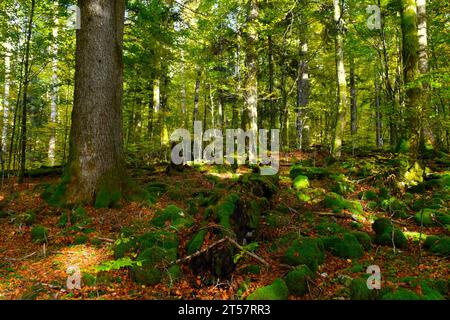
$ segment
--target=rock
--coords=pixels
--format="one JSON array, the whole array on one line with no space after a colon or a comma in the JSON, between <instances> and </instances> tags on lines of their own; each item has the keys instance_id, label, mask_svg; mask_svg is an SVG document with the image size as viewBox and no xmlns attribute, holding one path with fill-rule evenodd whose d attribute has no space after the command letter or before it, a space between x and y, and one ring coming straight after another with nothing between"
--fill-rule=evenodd
<instances>
[{"instance_id":1,"label":"rock","mask_svg":"<svg viewBox=\"0 0 450 320\"><path fill-rule=\"evenodd\" d=\"M412 291L404 288L398 288L395 292L390 292L382 296L382 300L422 300L421 297Z\"/></svg>"},{"instance_id":2,"label":"rock","mask_svg":"<svg viewBox=\"0 0 450 320\"><path fill-rule=\"evenodd\" d=\"M375 242L381 245L393 246L392 245L394 241L395 246L399 248L405 248L409 245L407 239L402 231L394 227L389 219L383 218L379 218L372 224L372 228L376 234L375 238Z\"/></svg>"},{"instance_id":3,"label":"rock","mask_svg":"<svg viewBox=\"0 0 450 320\"><path fill-rule=\"evenodd\" d=\"M168 223L176 229L187 227L191 227L194 223L194 221L192 217L181 209L173 205L168 205L164 210L157 213L157 215L151 222L152 225L158 227L165 227L167 222Z\"/></svg>"},{"instance_id":4,"label":"rock","mask_svg":"<svg viewBox=\"0 0 450 320\"><path fill-rule=\"evenodd\" d=\"M376 298L377 292L376 290L370 290L367 285L367 280L365 279L360 278L357 278L353 279L350 285L350 296L352 300L372 300Z\"/></svg>"}]
</instances>

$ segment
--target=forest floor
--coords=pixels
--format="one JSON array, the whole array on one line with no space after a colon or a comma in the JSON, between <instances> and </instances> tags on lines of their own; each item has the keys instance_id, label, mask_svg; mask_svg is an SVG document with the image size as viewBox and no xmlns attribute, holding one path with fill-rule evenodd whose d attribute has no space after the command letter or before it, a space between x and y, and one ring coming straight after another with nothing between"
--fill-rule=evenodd
<instances>
[{"instance_id":1,"label":"forest floor","mask_svg":"<svg viewBox=\"0 0 450 320\"><path fill-rule=\"evenodd\" d=\"M258 288L269 285L277 278L284 278L292 270L284 258L293 238L298 237L323 238L347 232L366 232L372 239L361 255L354 258L338 257L333 250L326 250L325 259L307 282L307 293L296 296L290 294L288 299L353 299L362 298L351 288L353 279L364 278L367 266L378 265L381 271L381 286L385 292L397 292L399 288L407 289L421 298L448 298L449 268L448 238L449 234L448 220L436 219L441 214L448 218L450 205L448 179L445 185L429 184L425 181L408 184L413 178L414 163L409 163L403 172L398 156L391 154L371 154L359 157L345 156L340 163L325 164L329 160L319 152L286 154L281 163L276 193L270 198L268 207L263 208L256 239L258 246L250 249L254 255L245 254L238 260L229 276L224 279L215 279L193 271L189 259L180 263L182 274L176 282L165 281L152 285L136 283L129 266L122 266L114 256L114 242L126 233L142 234L155 230L150 221L169 205L174 205L192 214L195 223L179 231L178 259L188 256L186 248L202 224L208 205L198 203L199 193L218 190L232 191L241 175L252 171L247 166L234 170L209 166L196 166L168 172L163 164L153 166L152 170L140 169L130 170L135 180L142 186L156 181L168 187L151 202L132 201L115 208L83 207L89 219L83 224L61 226L61 218L69 209L50 205L40 197L46 185L58 183L58 176L44 175L29 179L23 184L6 183L0 196L0 299L244 299ZM378 244L371 224L379 217L388 217L407 238L408 244L401 248ZM81 290L66 290L67 269L70 265L80 267L82 274ZM450 174L447 159L442 162L429 160L426 164L429 169L427 175L441 178ZM308 178L308 186L295 189L293 184L295 162ZM446 240L446 249L441 250L424 247L425 238L434 235ZM362 210L350 210L351 206L338 208L325 197L330 196L334 199L360 204ZM32 238L32 231L37 225L49 229L45 241L36 241L36 237ZM211 229L206 232L201 248L206 248L221 237ZM418 222L416 214L425 208L435 210L427 224ZM404 189L398 187L401 176L409 178L403 181ZM255 255L269 264L268 268L257 259ZM214 224L210 219L206 226ZM446 286L434 286L438 282Z\"/></svg>"}]
</instances>

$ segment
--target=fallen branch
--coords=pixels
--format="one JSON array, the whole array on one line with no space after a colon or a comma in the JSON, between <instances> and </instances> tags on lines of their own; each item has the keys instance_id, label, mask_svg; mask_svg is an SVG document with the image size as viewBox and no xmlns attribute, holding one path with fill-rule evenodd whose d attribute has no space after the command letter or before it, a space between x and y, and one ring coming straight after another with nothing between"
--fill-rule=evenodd
<instances>
[{"instance_id":1,"label":"fallen branch","mask_svg":"<svg viewBox=\"0 0 450 320\"><path fill-rule=\"evenodd\" d=\"M321 216L326 216L338 218L343 219L350 219L354 221L358 221L358 219L357 219L351 215L343 214L334 213L328 212L317 212L314 214L317 214Z\"/></svg>"},{"instance_id":2,"label":"fallen branch","mask_svg":"<svg viewBox=\"0 0 450 320\"><path fill-rule=\"evenodd\" d=\"M254 253L246 250L234 240L228 237L225 237L225 240L226 239L240 250L257 260L263 264L268 268L270 267L269 263Z\"/></svg>"},{"instance_id":3,"label":"fallen branch","mask_svg":"<svg viewBox=\"0 0 450 320\"><path fill-rule=\"evenodd\" d=\"M22 261L27 259L33 256L38 252L36 251L32 253L25 256L21 258L7 258L9 257L3 258L3 260L8 261Z\"/></svg>"}]
</instances>

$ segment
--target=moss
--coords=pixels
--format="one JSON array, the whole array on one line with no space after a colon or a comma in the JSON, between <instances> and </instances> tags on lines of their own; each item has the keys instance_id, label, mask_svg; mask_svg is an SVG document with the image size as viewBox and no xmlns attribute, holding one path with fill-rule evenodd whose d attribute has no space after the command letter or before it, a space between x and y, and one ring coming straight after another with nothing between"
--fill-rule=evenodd
<instances>
[{"instance_id":1,"label":"moss","mask_svg":"<svg viewBox=\"0 0 450 320\"><path fill-rule=\"evenodd\" d=\"M399 145L398 146L396 151L399 153L403 154L407 154L408 153L410 149L410 145L409 141L402 139Z\"/></svg>"},{"instance_id":2,"label":"moss","mask_svg":"<svg viewBox=\"0 0 450 320\"><path fill-rule=\"evenodd\" d=\"M138 238L138 244L141 251L152 247L157 246L161 248L169 250L173 249L177 250L179 243L178 237L173 233L163 230L159 230L155 231L146 233Z\"/></svg>"},{"instance_id":3,"label":"moss","mask_svg":"<svg viewBox=\"0 0 450 320\"><path fill-rule=\"evenodd\" d=\"M308 287L307 282L308 278L313 277L313 272L306 265L302 265L297 267L293 270L288 273L285 279L286 284L289 290L290 294L298 296L305 295L308 291Z\"/></svg>"},{"instance_id":4,"label":"moss","mask_svg":"<svg viewBox=\"0 0 450 320\"><path fill-rule=\"evenodd\" d=\"M96 193L94 207L97 208L106 208L117 207L122 197L122 195L120 191L115 187L110 186L106 184L101 184L97 192Z\"/></svg>"},{"instance_id":5,"label":"moss","mask_svg":"<svg viewBox=\"0 0 450 320\"><path fill-rule=\"evenodd\" d=\"M164 280L170 285L176 282L181 278L183 274L180 266L178 265L174 265L170 267L169 267L166 272L164 276Z\"/></svg>"},{"instance_id":6,"label":"moss","mask_svg":"<svg viewBox=\"0 0 450 320\"><path fill-rule=\"evenodd\" d=\"M311 196L306 193L300 192L298 192L297 195L298 200L301 202L310 202L311 200Z\"/></svg>"},{"instance_id":7,"label":"moss","mask_svg":"<svg viewBox=\"0 0 450 320\"><path fill-rule=\"evenodd\" d=\"M354 191L354 186L352 182L344 175L342 174L338 174L340 175L333 175L330 177L334 180L334 184L330 187L332 191L338 194L343 195L350 193Z\"/></svg>"},{"instance_id":8,"label":"moss","mask_svg":"<svg viewBox=\"0 0 450 320\"><path fill-rule=\"evenodd\" d=\"M136 260L140 262L141 265L134 265L132 269L134 278L137 283L148 285L153 285L159 283L163 277L163 273L161 269L164 266L160 265L164 262L168 263L176 260L177 256L175 249L171 249L167 250L156 246L154 247L145 249L144 251L139 254Z\"/></svg>"},{"instance_id":9,"label":"moss","mask_svg":"<svg viewBox=\"0 0 450 320\"><path fill-rule=\"evenodd\" d=\"M431 209L426 208L416 213L415 216L414 215L417 224L420 225L423 223L424 226L433 226L435 223L436 211Z\"/></svg>"},{"instance_id":10,"label":"moss","mask_svg":"<svg viewBox=\"0 0 450 320\"><path fill-rule=\"evenodd\" d=\"M70 213L70 219L71 225L80 225L84 226L90 223L92 221L91 220L86 211L83 207L78 207ZM68 216L67 212L64 212L61 216L59 220L57 225L60 227L66 227L68 223Z\"/></svg>"},{"instance_id":11,"label":"moss","mask_svg":"<svg viewBox=\"0 0 450 320\"><path fill-rule=\"evenodd\" d=\"M351 232L352 235L355 236L358 241L363 247L366 250L370 248L372 243L372 238L366 233L361 231L357 231L355 232Z\"/></svg>"},{"instance_id":12,"label":"moss","mask_svg":"<svg viewBox=\"0 0 450 320\"><path fill-rule=\"evenodd\" d=\"M259 174L245 174L240 179L244 187L248 190L254 195L258 197L264 197L269 198L276 194L278 190L278 179L279 179L278 175L267 176L263 176Z\"/></svg>"},{"instance_id":13,"label":"moss","mask_svg":"<svg viewBox=\"0 0 450 320\"><path fill-rule=\"evenodd\" d=\"M136 239L132 238L121 238L116 241L114 246L113 249L114 257L116 260L124 257L136 250L138 247L138 243Z\"/></svg>"},{"instance_id":14,"label":"moss","mask_svg":"<svg viewBox=\"0 0 450 320\"><path fill-rule=\"evenodd\" d=\"M401 230L398 229L393 226L389 219L383 218L379 218L371 225L376 234L375 238L375 242L381 245L393 246L392 245L394 241L395 247L400 248L405 248L409 245L407 239Z\"/></svg>"},{"instance_id":15,"label":"moss","mask_svg":"<svg viewBox=\"0 0 450 320\"><path fill-rule=\"evenodd\" d=\"M172 227L178 230L178 229L186 227L190 227L195 223L192 217L186 213L183 212L183 210L173 205L169 205L162 211L157 212L156 216L151 222L152 225L158 227L165 227L167 223Z\"/></svg>"},{"instance_id":16,"label":"moss","mask_svg":"<svg viewBox=\"0 0 450 320\"><path fill-rule=\"evenodd\" d=\"M251 200L249 204L248 203L245 205L249 206L245 212L246 215L248 220L247 225L247 227L253 230L254 230L258 229L261 221L261 208L258 201L256 200Z\"/></svg>"},{"instance_id":17,"label":"moss","mask_svg":"<svg viewBox=\"0 0 450 320\"><path fill-rule=\"evenodd\" d=\"M88 273L83 273L82 276L82 284L85 286L92 287L96 285L97 281L97 280L96 276Z\"/></svg>"},{"instance_id":18,"label":"moss","mask_svg":"<svg viewBox=\"0 0 450 320\"><path fill-rule=\"evenodd\" d=\"M251 265L244 268L243 271L246 274L253 274L255 275L260 274L261 270L260 266L256 265Z\"/></svg>"},{"instance_id":19,"label":"moss","mask_svg":"<svg viewBox=\"0 0 450 320\"><path fill-rule=\"evenodd\" d=\"M352 300L374 300L376 297L376 290L370 290L367 285L367 280L365 279L360 278L356 278L351 281L349 289L350 289L350 296Z\"/></svg>"},{"instance_id":20,"label":"moss","mask_svg":"<svg viewBox=\"0 0 450 320\"><path fill-rule=\"evenodd\" d=\"M372 201L372 200L376 201L378 198L378 194L373 190L368 190L362 193L361 199L367 201Z\"/></svg>"},{"instance_id":21,"label":"moss","mask_svg":"<svg viewBox=\"0 0 450 320\"><path fill-rule=\"evenodd\" d=\"M382 300L421 300L421 297L412 291L404 288L400 288L396 290L397 291L386 293L388 294L383 295Z\"/></svg>"},{"instance_id":22,"label":"moss","mask_svg":"<svg viewBox=\"0 0 450 320\"><path fill-rule=\"evenodd\" d=\"M283 280L278 278L271 285L259 288L252 293L247 297L247 300L287 300L288 298L289 292L288 288L286 284Z\"/></svg>"},{"instance_id":23,"label":"moss","mask_svg":"<svg viewBox=\"0 0 450 320\"><path fill-rule=\"evenodd\" d=\"M266 217L266 221L269 226L277 228L289 225L291 222L290 216L283 213L281 213L274 211L272 211L268 213Z\"/></svg>"},{"instance_id":24,"label":"moss","mask_svg":"<svg viewBox=\"0 0 450 320\"><path fill-rule=\"evenodd\" d=\"M378 203L375 201L369 201L366 206L368 208L366 209L372 210L376 210L378 207Z\"/></svg>"},{"instance_id":25,"label":"moss","mask_svg":"<svg viewBox=\"0 0 450 320\"><path fill-rule=\"evenodd\" d=\"M67 200L66 197L67 187L67 183L61 182L59 184L55 185L51 185L47 187L41 195L41 198L46 201L49 205L57 207L61 207L65 206Z\"/></svg>"},{"instance_id":26,"label":"moss","mask_svg":"<svg viewBox=\"0 0 450 320\"><path fill-rule=\"evenodd\" d=\"M330 193L325 197L324 201L324 205L329 208L333 210L333 212L338 213L342 212L342 210L347 210L356 215L359 215L363 213L363 209L361 205L358 201L351 201L344 199L341 195L334 193Z\"/></svg>"},{"instance_id":27,"label":"moss","mask_svg":"<svg viewBox=\"0 0 450 320\"><path fill-rule=\"evenodd\" d=\"M311 270L316 271L319 265L323 263L325 257L323 244L320 239L310 238L305 238L298 240L294 240L291 246L287 250L283 257L283 261L288 264L295 266L303 264L308 266Z\"/></svg>"},{"instance_id":28,"label":"moss","mask_svg":"<svg viewBox=\"0 0 450 320\"><path fill-rule=\"evenodd\" d=\"M310 185L308 177L307 177L303 175L300 175L296 177L293 182L293 186L295 190L301 190L309 188Z\"/></svg>"},{"instance_id":29,"label":"moss","mask_svg":"<svg viewBox=\"0 0 450 320\"><path fill-rule=\"evenodd\" d=\"M32 211L30 210L22 214L18 217L20 222L28 226L29 226L33 225L36 221L36 214Z\"/></svg>"},{"instance_id":30,"label":"moss","mask_svg":"<svg viewBox=\"0 0 450 320\"><path fill-rule=\"evenodd\" d=\"M429 249L432 252L439 255L445 256L449 256L450 254L450 237L446 236L442 236L444 237L428 237L426 241L425 242L425 247Z\"/></svg>"},{"instance_id":31,"label":"moss","mask_svg":"<svg viewBox=\"0 0 450 320\"><path fill-rule=\"evenodd\" d=\"M236 209L237 203L239 200L239 195L235 193L231 193L225 197L220 200L215 209L215 214L219 220L219 222L225 229L230 230L231 230L231 217L234 213Z\"/></svg>"},{"instance_id":32,"label":"moss","mask_svg":"<svg viewBox=\"0 0 450 320\"><path fill-rule=\"evenodd\" d=\"M187 249L187 253L190 255L200 250L200 249L203 244L205 235L206 235L207 232L206 228L205 230L201 230L188 242Z\"/></svg>"},{"instance_id":33,"label":"moss","mask_svg":"<svg viewBox=\"0 0 450 320\"><path fill-rule=\"evenodd\" d=\"M319 179L324 178L328 175L328 171L324 168L316 167L308 167L301 164L296 164L291 167L290 172L290 177L293 181L297 176L302 175L303 175L309 178L307 179Z\"/></svg>"},{"instance_id":34,"label":"moss","mask_svg":"<svg viewBox=\"0 0 450 320\"><path fill-rule=\"evenodd\" d=\"M408 208L406 204L402 201L394 197L389 197L391 198L382 201L381 204L381 208L395 217L400 218L404 218L408 217Z\"/></svg>"},{"instance_id":35,"label":"moss","mask_svg":"<svg viewBox=\"0 0 450 320\"><path fill-rule=\"evenodd\" d=\"M385 199L389 198L389 189L385 187L381 187L378 192L378 195L380 199Z\"/></svg>"},{"instance_id":36,"label":"moss","mask_svg":"<svg viewBox=\"0 0 450 320\"><path fill-rule=\"evenodd\" d=\"M326 249L330 251L336 256L342 258L359 258L364 255L364 251L362 247L355 236L351 234L347 233L342 236L333 236L325 238L323 240L324 245Z\"/></svg>"},{"instance_id":37,"label":"moss","mask_svg":"<svg viewBox=\"0 0 450 320\"><path fill-rule=\"evenodd\" d=\"M316 228L316 229L320 236L321 235L329 235L338 234L346 232L346 229L340 225L336 223L332 222L321 222Z\"/></svg>"},{"instance_id":38,"label":"moss","mask_svg":"<svg viewBox=\"0 0 450 320\"><path fill-rule=\"evenodd\" d=\"M47 242L48 238L48 229L43 226L39 225L37 225L31 229L31 236L33 241L37 243L43 243Z\"/></svg>"},{"instance_id":39,"label":"moss","mask_svg":"<svg viewBox=\"0 0 450 320\"><path fill-rule=\"evenodd\" d=\"M78 245L87 243L89 241L89 237L85 235L79 235L74 238L73 244Z\"/></svg>"}]
</instances>

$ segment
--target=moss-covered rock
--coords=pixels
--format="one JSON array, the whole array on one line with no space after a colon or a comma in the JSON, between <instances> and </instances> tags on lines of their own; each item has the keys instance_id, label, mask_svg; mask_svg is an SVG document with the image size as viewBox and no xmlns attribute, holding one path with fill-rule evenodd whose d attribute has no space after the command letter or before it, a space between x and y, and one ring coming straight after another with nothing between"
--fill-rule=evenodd
<instances>
[{"instance_id":1,"label":"moss-covered rock","mask_svg":"<svg viewBox=\"0 0 450 320\"><path fill-rule=\"evenodd\" d=\"M312 271L316 271L319 265L323 263L325 256L324 251L324 247L321 239L311 238L301 238L303 239L294 240L290 247L287 250L283 257L283 261L287 264L295 266L303 264L308 266Z\"/></svg>"},{"instance_id":2,"label":"moss-covered rock","mask_svg":"<svg viewBox=\"0 0 450 320\"><path fill-rule=\"evenodd\" d=\"M345 233L346 229L337 223L325 221L319 224L316 228L317 232L321 235L331 235Z\"/></svg>"},{"instance_id":3,"label":"moss-covered rock","mask_svg":"<svg viewBox=\"0 0 450 320\"><path fill-rule=\"evenodd\" d=\"M293 182L293 186L295 190L301 190L309 188L310 185L308 177L303 175L300 175L296 177Z\"/></svg>"},{"instance_id":4,"label":"moss-covered rock","mask_svg":"<svg viewBox=\"0 0 450 320\"><path fill-rule=\"evenodd\" d=\"M331 190L335 193L339 194L340 195L344 195L350 193L354 191L354 186L353 182L348 179L345 175L341 174L337 175L332 175L331 177L334 181L331 187Z\"/></svg>"},{"instance_id":5,"label":"moss-covered rock","mask_svg":"<svg viewBox=\"0 0 450 320\"><path fill-rule=\"evenodd\" d=\"M175 228L177 230L186 227L191 227L194 223L194 219L190 215L186 213L181 209L174 205L169 205L162 211L157 212L156 216L151 222L152 225L158 227L165 227L167 223L171 228Z\"/></svg>"},{"instance_id":6,"label":"moss-covered rock","mask_svg":"<svg viewBox=\"0 0 450 320\"><path fill-rule=\"evenodd\" d=\"M382 201L381 204L381 208L390 214L397 218L404 218L408 217L408 208L406 204L402 201L394 197L389 197L391 198Z\"/></svg>"},{"instance_id":7,"label":"moss-covered rock","mask_svg":"<svg viewBox=\"0 0 450 320\"><path fill-rule=\"evenodd\" d=\"M361 204L357 201L352 201L344 199L341 195L334 193L330 193L325 197L324 201L324 205L328 208L332 209L333 212L337 213L341 213L343 209L344 210L347 210L356 215L360 215L363 213L363 209Z\"/></svg>"},{"instance_id":8,"label":"moss-covered rock","mask_svg":"<svg viewBox=\"0 0 450 320\"><path fill-rule=\"evenodd\" d=\"M305 166L301 164L296 164L291 167L290 172L290 177L293 181L297 176L302 175L303 175L309 178L307 179L320 179L325 177L328 176L328 172L325 168L317 167L311 167Z\"/></svg>"},{"instance_id":9,"label":"moss-covered rock","mask_svg":"<svg viewBox=\"0 0 450 320\"><path fill-rule=\"evenodd\" d=\"M423 223L424 226L433 226L435 223L436 215L436 211L428 208L426 208L416 213L414 217L416 221L417 224L420 225Z\"/></svg>"},{"instance_id":10,"label":"moss-covered rock","mask_svg":"<svg viewBox=\"0 0 450 320\"><path fill-rule=\"evenodd\" d=\"M182 276L183 274L180 266L178 265L174 265L170 267L169 267L166 272L165 272L163 277L163 281L169 285L171 285L178 281Z\"/></svg>"},{"instance_id":11,"label":"moss-covered rock","mask_svg":"<svg viewBox=\"0 0 450 320\"><path fill-rule=\"evenodd\" d=\"M278 278L271 285L259 288L252 293L247 297L247 300L287 300L288 298L289 292L288 288L286 284L283 280Z\"/></svg>"},{"instance_id":12,"label":"moss-covered rock","mask_svg":"<svg viewBox=\"0 0 450 320\"><path fill-rule=\"evenodd\" d=\"M430 251L436 254L444 256L450 256L450 237L446 236L439 237L437 236L428 236L424 244L425 248L426 248Z\"/></svg>"},{"instance_id":13,"label":"moss-covered rock","mask_svg":"<svg viewBox=\"0 0 450 320\"><path fill-rule=\"evenodd\" d=\"M187 253L190 255L200 250L200 249L203 244L206 233L207 235L207 231L208 230L204 229L202 230L201 230L197 233L194 236L188 243L187 246Z\"/></svg>"},{"instance_id":14,"label":"moss-covered rock","mask_svg":"<svg viewBox=\"0 0 450 320\"><path fill-rule=\"evenodd\" d=\"M313 276L313 272L309 268L308 266L304 265L300 265L293 270L288 273L285 279L286 284L289 290L290 294L298 296L305 295L308 291L308 287L307 280Z\"/></svg>"},{"instance_id":15,"label":"moss-covered rock","mask_svg":"<svg viewBox=\"0 0 450 320\"><path fill-rule=\"evenodd\" d=\"M363 256L364 252L363 248L356 238L353 234L348 233L343 235L335 236L328 237L323 239L324 246L328 250L334 255L341 258L351 258L349 259L359 258Z\"/></svg>"},{"instance_id":16,"label":"moss-covered rock","mask_svg":"<svg viewBox=\"0 0 450 320\"><path fill-rule=\"evenodd\" d=\"M89 237L85 235L79 235L75 237L73 243L75 245L79 245L87 243L89 241Z\"/></svg>"},{"instance_id":17,"label":"moss-covered rock","mask_svg":"<svg viewBox=\"0 0 450 320\"><path fill-rule=\"evenodd\" d=\"M99 187L95 197L95 201L94 206L96 208L109 208L118 206L122 198L122 194L118 186L113 183L102 183Z\"/></svg>"},{"instance_id":18,"label":"moss-covered rock","mask_svg":"<svg viewBox=\"0 0 450 320\"><path fill-rule=\"evenodd\" d=\"M31 236L33 241L37 243L43 243L47 242L48 238L48 229L43 226L39 225L37 225L31 229Z\"/></svg>"},{"instance_id":19,"label":"moss-covered rock","mask_svg":"<svg viewBox=\"0 0 450 320\"><path fill-rule=\"evenodd\" d=\"M377 201L378 199L378 194L373 190L369 190L362 192L360 195L361 200L370 201Z\"/></svg>"},{"instance_id":20,"label":"moss-covered rock","mask_svg":"<svg viewBox=\"0 0 450 320\"><path fill-rule=\"evenodd\" d=\"M379 218L372 224L372 228L376 234L375 238L375 242L381 245L393 246L393 244L398 248L405 248L409 245L407 239L402 231L394 227L390 220L385 218Z\"/></svg>"}]
</instances>

